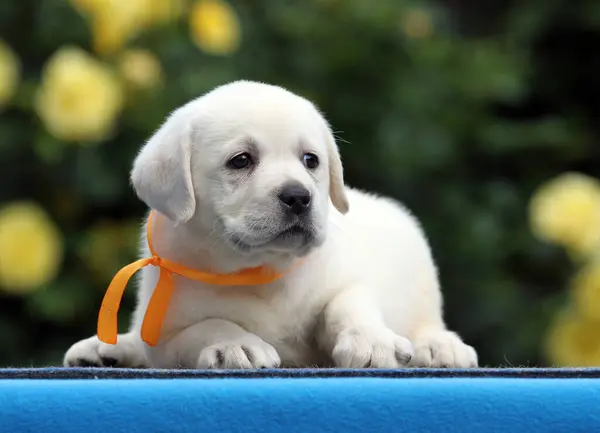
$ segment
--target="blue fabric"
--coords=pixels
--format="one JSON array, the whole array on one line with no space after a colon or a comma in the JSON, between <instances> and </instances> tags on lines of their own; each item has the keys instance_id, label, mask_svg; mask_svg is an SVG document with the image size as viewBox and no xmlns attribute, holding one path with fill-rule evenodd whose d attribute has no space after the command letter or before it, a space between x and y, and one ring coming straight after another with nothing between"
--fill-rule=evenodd
<instances>
[{"instance_id":1,"label":"blue fabric","mask_svg":"<svg viewBox=\"0 0 600 433\"><path fill-rule=\"evenodd\" d=\"M511 432L600 432L600 381L597 370L479 370L470 376L464 371L421 371L421 377L408 376L406 371L336 371L343 374L316 377L310 370L251 372L245 377L227 376L228 372L187 372L188 377L161 375L161 371L139 371L84 369L91 376L103 379L61 378L65 375L81 375L81 369L46 369L42 370L0 370L0 431L9 433L30 432L58 433L71 432L135 433L140 432L374 432Z\"/></svg>"}]
</instances>

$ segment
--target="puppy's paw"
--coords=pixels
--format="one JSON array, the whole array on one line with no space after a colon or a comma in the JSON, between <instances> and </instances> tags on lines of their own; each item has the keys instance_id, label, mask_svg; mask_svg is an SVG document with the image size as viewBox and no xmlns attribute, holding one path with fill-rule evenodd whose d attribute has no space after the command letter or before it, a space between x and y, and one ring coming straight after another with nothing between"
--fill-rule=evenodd
<instances>
[{"instance_id":1,"label":"puppy's paw","mask_svg":"<svg viewBox=\"0 0 600 433\"><path fill-rule=\"evenodd\" d=\"M281 362L280 358L275 348L258 337L254 336L250 336L236 341L228 341L219 343L205 348L201 351L198 362L198 368L203 369L243 369L266 368L275 368L280 366Z\"/></svg>"},{"instance_id":2,"label":"puppy's paw","mask_svg":"<svg viewBox=\"0 0 600 433\"><path fill-rule=\"evenodd\" d=\"M398 336L390 330L384 328L377 331L361 331L353 330L343 331L338 337L332 353L332 357L334 362L337 367L346 368L396 368L405 366L411 359L413 351L411 342L406 338Z\"/></svg>"},{"instance_id":3,"label":"puppy's paw","mask_svg":"<svg viewBox=\"0 0 600 433\"><path fill-rule=\"evenodd\" d=\"M411 365L417 367L423 367L474 368L478 366L478 357L474 348L464 343L459 336L449 331L443 330L441 331L428 332L417 338L415 342L414 355Z\"/></svg>"},{"instance_id":4,"label":"puppy's paw","mask_svg":"<svg viewBox=\"0 0 600 433\"><path fill-rule=\"evenodd\" d=\"M95 336L80 341L71 346L64 356L63 365L66 367L108 367L131 368L145 368L148 366L142 350L129 334L124 334L118 336L118 341L116 345L111 345L103 343Z\"/></svg>"}]
</instances>

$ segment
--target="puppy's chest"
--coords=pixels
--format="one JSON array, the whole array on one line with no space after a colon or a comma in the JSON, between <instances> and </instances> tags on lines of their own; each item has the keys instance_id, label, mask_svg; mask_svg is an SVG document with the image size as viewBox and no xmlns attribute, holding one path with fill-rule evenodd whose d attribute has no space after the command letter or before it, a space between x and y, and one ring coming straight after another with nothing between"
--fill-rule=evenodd
<instances>
[{"instance_id":1,"label":"puppy's chest","mask_svg":"<svg viewBox=\"0 0 600 433\"><path fill-rule=\"evenodd\" d=\"M268 342L297 341L310 339L317 319L322 309L319 301L298 293L292 293L279 283L257 288L249 287L208 287L198 283L175 281L175 287L165 322L166 327L176 331L209 318L218 318L230 321L259 336Z\"/></svg>"}]
</instances>

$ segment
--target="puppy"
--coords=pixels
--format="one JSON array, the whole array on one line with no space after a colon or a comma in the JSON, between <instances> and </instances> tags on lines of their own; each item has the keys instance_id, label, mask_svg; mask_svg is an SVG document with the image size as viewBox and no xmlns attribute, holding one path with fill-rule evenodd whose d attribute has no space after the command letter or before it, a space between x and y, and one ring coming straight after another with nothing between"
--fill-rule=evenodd
<instances>
[{"instance_id":1,"label":"puppy","mask_svg":"<svg viewBox=\"0 0 600 433\"><path fill-rule=\"evenodd\" d=\"M64 356L64 366L104 366L174 368L260 368L313 366L354 368L441 367L477 367L477 352L446 328L442 315L442 300L436 267L425 237L417 221L397 202L346 187L339 153L329 125L312 103L280 87L248 81L238 81L219 87L176 110L142 148L133 165L131 180L138 197L158 213L153 243L160 256L198 270L227 273L258 266L267 266L285 274L279 280L263 285L244 287L213 286L174 275L174 291L166 314L158 344L152 347L141 341L140 330L146 308L158 278L158 268L148 267L141 271L135 312L129 333L119 335L117 345L105 345L94 336L74 344ZM143 227L141 257L151 257Z\"/></svg>"}]
</instances>

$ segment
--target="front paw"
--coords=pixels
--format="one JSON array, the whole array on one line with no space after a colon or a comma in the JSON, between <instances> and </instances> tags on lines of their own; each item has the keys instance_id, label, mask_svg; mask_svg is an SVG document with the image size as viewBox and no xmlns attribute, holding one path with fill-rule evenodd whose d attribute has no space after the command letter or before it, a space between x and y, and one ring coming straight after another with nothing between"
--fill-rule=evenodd
<instances>
[{"instance_id":1,"label":"front paw","mask_svg":"<svg viewBox=\"0 0 600 433\"><path fill-rule=\"evenodd\" d=\"M334 362L337 367L346 368L396 368L405 366L411 359L413 350L411 342L407 339L399 336L386 328L378 330L368 330L364 331L352 330L343 331L338 337L332 353L332 357Z\"/></svg>"},{"instance_id":2,"label":"front paw","mask_svg":"<svg viewBox=\"0 0 600 433\"><path fill-rule=\"evenodd\" d=\"M281 362L280 358L274 347L255 336L237 340L218 343L203 349L200 354L197 367L201 369L244 369L267 368L275 368L280 366Z\"/></svg>"},{"instance_id":3,"label":"front paw","mask_svg":"<svg viewBox=\"0 0 600 433\"><path fill-rule=\"evenodd\" d=\"M119 334L117 344L113 345L103 343L95 336L80 341L72 345L66 353L62 364L66 367L108 367L131 368L146 368L148 365L143 352L132 334Z\"/></svg>"},{"instance_id":4,"label":"front paw","mask_svg":"<svg viewBox=\"0 0 600 433\"><path fill-rule=\"evenodd\" d=\"M430 332L418 337L415 342L414 356L410 365L417 367L454 368L474 368L478 366L478 357L474 348L464 343L459 336L449 331L443 330Z\"/></svg>"}]
</instances>

